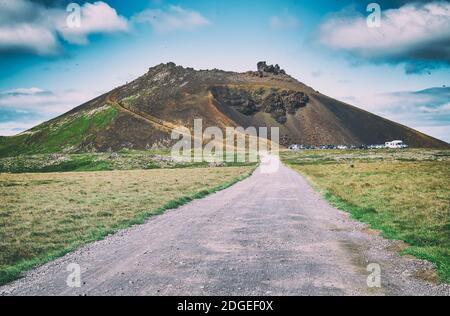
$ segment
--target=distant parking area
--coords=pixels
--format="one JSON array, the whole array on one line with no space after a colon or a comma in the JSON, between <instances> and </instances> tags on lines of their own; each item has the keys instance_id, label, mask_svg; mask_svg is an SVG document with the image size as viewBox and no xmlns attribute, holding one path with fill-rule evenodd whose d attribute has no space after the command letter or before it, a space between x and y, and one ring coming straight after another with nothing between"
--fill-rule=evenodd
<instances>
[{"instance_id":1,"label":"distant parking area","mask_svg":"<svg viewBox=\"0 0 450 316\"><path fill-rule=\"evenodd\" d=\"M409 148L409 145L404 142L400 140L396 140L394 141L386 142L382 144L360 144L356 145L342 144L325 144L317 146L310 145L296 144L291 144L287 149L295 151L302 150L354 150L358 149L362 150L369 149L375 150L384 149L404 149Z\"/></svg>"}]
</instances>

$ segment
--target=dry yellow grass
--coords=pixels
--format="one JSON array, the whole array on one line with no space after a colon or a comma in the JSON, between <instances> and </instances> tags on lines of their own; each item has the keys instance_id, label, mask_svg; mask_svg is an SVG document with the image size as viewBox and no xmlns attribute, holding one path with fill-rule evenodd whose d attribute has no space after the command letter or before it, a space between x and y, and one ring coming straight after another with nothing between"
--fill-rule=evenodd
<instances>
[{"instance_id":1,"label":"dry yellow grass","mask_svg":"<svg viewBox=\"0 0 450 316\"><path fill-rule=\"evenodd\" d=\"M138 222L152 214L160 212L165 208L174 207L187 200L207 194L219 186L229 184L251 171L253 167L227 167L218 168L174 169L95 172L30 174L0 174L0 281L5 282L17 276L18 272L33 265L55 257L86 242L95 240L119 228Z\"/></svg>"}]
</instances>

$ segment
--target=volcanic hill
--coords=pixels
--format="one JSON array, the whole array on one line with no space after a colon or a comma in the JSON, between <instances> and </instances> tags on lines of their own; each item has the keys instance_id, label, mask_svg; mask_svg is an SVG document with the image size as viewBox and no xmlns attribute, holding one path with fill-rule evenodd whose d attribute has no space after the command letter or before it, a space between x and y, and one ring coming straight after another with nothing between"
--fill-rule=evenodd
<instances>
[{"instance_id":1,"label":"volcanic hill","mask_svg":"<svg viewBox=\"0 0 450 316\"><path fill-rule=\"evenodd\" d=\"M409 128L321 94L290 76L277 65L272 66L260 61L257 71L240 73L217 70L195 70L170 63L157 65L136 80L113 90L86 103L58 117L13 137L0 137L0 156L11 156L19 154L119 150L124 148L141 149L168 147L173 143L170 137L173 128L183 126L193 129L194 118L203 118L203 128L210 126L224 127L269 127L276 126L280 128L281 145L298 144L312 145L333 144L359 145L364 144L378 144L397 139L401 140L413 147L449 147L449 144Z\"/></svg>"}]
</instances>

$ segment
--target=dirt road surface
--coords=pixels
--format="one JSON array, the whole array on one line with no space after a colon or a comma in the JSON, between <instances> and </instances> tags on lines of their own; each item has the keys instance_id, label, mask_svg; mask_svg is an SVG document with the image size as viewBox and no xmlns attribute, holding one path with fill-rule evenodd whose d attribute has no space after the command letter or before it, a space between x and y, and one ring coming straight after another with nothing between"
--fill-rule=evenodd
<instances>
[{"instance_id":1,"label":"dirt road surface","mask_svg":"<svg viewBox=\"0 0 450 316\"><path fill-rule=\"evenodd\" d=\"M330 206L311 187L304 178L287 167L281 166L277 172L267 174L258 169L251 177L225 190L148 220L146 224L132 227L98 242L91 244L26 274L24 278L1 288L0 295L450 295L449 285L439 285L419 279L415 275L424 274L432 267L429 263L409 257L403 257L391 250L395 244L367 231L366 226L353 220L345 213ZM69 287L66 280L72 276L67 270L68 264L78 264L81 269L81 287ZM376 282L377 278L366 268L371 264L380 267L381 288L368 286L368 280Z\"/></svg>"}]
</instances>

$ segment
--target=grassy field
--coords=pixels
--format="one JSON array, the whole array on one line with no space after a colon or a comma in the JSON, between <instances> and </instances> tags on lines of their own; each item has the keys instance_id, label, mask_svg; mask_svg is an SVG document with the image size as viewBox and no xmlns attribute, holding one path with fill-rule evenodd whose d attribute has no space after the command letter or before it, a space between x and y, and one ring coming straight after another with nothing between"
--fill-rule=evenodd
<instances>
[{"instance_id":1,"label":"grassy field","mask_svg":"<svg viewBox=\"0 0 450 316\"><path fill-rule=\"evenodd\" d=\"M253 166L239 167L189 168L123 171L44 173L0 174L0 283L5 283L19 277L21 272L60 256L86 243L97 240L121 228L144 222L149 216L158 214L167 209L176 207L193 199L202 197L210 193L228 186L251 173Z\"/></svg>"},{"instance_id":2,"label":"grassy field","mask_svg":"<svg viewBox=\"0 0 450 316\"><path fill-rule=\"evenodd\" d=\"M0 158L0 173L38 173L55 172L78 171L100 171L123 170L135 170L158 169L167 168L171 169L176 168L208 167L211 165L206 162L182 162L172 159L170 150L166 149L139 151L135 150L122 150L118 152L104 153L54 154L46 154L24 155ZM249 162L247 153L246 162L225 162L220 164L220 166L251 166L256 164Z\"/></svg>"},{"instance_id":3,"label":"grassy field","mask_svg":"<svg viewBox=\"0 0 450 316\"><path fill-rule=\"evenodd\" d=\"M450 282L450 151L409 149L401 151L390 150L372 151L317 151L285 152L281 155L284 162L307 177L324 195L332 204L343 210L350 212L354 218L370 224L374 228L380 230L386 238L403 240L410 246L402 252L433 262L436 266L442 281Z\"/></svg>"}]
</instances>

